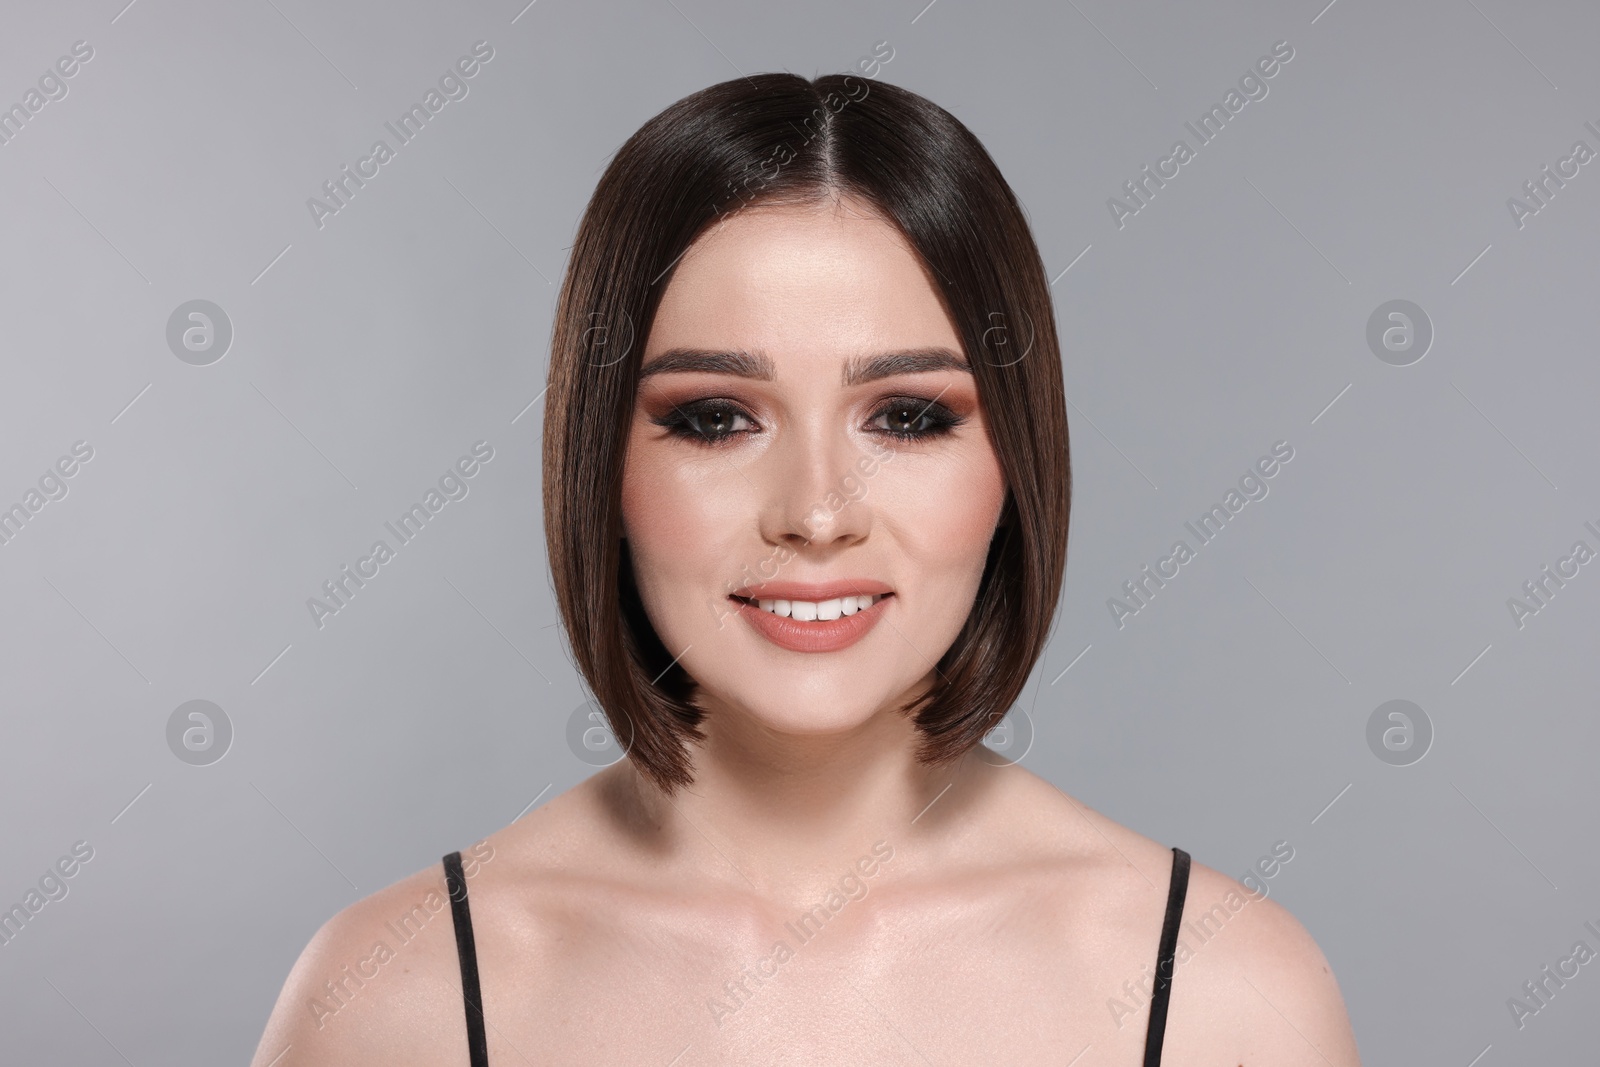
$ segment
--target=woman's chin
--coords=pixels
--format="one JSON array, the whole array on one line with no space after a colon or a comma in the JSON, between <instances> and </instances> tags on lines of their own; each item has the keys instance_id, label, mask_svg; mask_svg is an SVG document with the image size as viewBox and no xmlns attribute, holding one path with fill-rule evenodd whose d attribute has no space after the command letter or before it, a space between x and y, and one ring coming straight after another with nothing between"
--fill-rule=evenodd
<instances>
[{"instance_id":1,"label":"woman's chin","mask_svg":"<svg viewBox=\"0 0 1600 1067\"><path fill-rule=\"evenodd\" d=\"M720 716L714 709L708 718L718 720L715 726L709 721L704 725L713 729L726 723L730 734L747 740L781 744L785 738L804 743L835 738L842 740L866 732L883 711L879 702L863 700L859 691L832 698L826 695L799 696L788 694L777 700L735 700L731 702L718 701L714 707L725 709Z\"/></svg>"}]
</instances>

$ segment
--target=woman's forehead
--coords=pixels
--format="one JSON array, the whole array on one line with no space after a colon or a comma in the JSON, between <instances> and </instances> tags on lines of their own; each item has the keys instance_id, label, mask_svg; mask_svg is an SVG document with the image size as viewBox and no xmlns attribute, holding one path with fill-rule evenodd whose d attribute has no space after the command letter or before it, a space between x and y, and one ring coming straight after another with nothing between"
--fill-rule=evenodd
<instances>
[{"instance_id":1,"label":"woman's forehead","mask_svg":"<svg viewBox=\"0 0 1600 1067\"><path fill-rule=\"evenodd\" d=\"M894 349L931 345L960 346L923 265L894 226L878 217L834 211L830 205L747 208L703 236L677 264L653 323L646 355L679 347L759 349L779 360L800 350L837 361L870 349Z\"/></svg>"}]
</instances>

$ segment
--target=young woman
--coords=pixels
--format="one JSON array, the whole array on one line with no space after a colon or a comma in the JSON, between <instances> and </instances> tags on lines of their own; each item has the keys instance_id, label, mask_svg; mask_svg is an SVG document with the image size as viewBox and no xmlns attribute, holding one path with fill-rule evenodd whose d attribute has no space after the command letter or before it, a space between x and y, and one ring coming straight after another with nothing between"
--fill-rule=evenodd
<instances>
[{"instance_id":1,"label":"young woman","mask_svg":"<svg viewBox=\"0 0 1600 1067\"><path fill-rule=\"evenodd\" d=\"M850 76L767 74L708 87L656 115L623 146L602 177L580 225L556 311L545 419L543 488L549 561L572 656L628 756L480 843L343 910L319 931L291 972L255 1058L255 1066L641 1064L1248 1065L1350 1067L1360 1061L1335 981L1314 941L1277 903L1108 819L982 744L1022 690L1047 641L1065 567L1070 485L1063 385L1048 283L1021 208L979 141L949 113L907 90Z\"/></svg>"}]
</instances>

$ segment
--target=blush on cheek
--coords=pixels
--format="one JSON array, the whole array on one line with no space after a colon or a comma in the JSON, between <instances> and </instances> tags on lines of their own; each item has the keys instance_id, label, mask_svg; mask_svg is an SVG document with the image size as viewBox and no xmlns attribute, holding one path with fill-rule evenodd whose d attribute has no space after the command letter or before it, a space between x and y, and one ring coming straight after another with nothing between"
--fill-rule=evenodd
<instances>
[{"instance_id":1,"label":"blush on cheek","mask_svg":"<svg viewBox=\"0 0 1600 1067\"><path fill-rule=\"evenodd\" d=\"M726 537L740 521L753 522L753 518L733 513L728 490L720 486L707 485L690 478L688 469L661 465L657 470L644 464L624 474L621 506L631 543L647 546L646 553L655 558L689 560L704 557L720 537ZM714 576L714 571L704 571L700 579Z\"/></svg>"},{"instance_id":2,"label":"blush on cheek","mask_svg":"<svg viewBox=\"0 0 1600 1067\"><path fill-rule=\"evenodd\" d=\"M649 443L631 450L623 480L621 499L624 524L635 577L646 613L662 642L676 652L705 639L706 630L716 631L729 613L722 585L737 574L741 530L747 539L755 520L732 487L704 483L703 473L720 473L669 448Z\"/></svg>"},{"instance_id":3,"label":"blush on cheek","mask_svg":"<svg viewBox=\"0 0 1600 1067\"><path fill-rule=\"evenodd\" d=\"M955 566L975 556L980 574L1005 498L1004 478L991 448L986 446L952 462L916 462L913 457L905 457L894 470L886 467L871 490L882 519L912 536L929 562L940 561L943 567Z\"/></svg>"},{"instance_id":4,"label":"blush on cheek","mask_svg":"<svg viewBox=\"0 0 1600 1067\"><path fill-rule=\"evenodd\" d=\"M969 551L985 554L999 519L1004 499L1004 492L997 476L992 483L975 485L970 488L967 496L968 506L951 508L945 529L952 543L962 545Z\"/></svg>"}]
</instances>

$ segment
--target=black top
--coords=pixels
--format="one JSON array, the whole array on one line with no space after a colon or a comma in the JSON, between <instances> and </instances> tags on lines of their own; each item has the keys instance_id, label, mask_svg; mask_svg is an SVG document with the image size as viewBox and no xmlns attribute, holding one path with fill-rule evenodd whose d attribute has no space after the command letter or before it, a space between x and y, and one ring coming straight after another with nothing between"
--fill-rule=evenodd
<instances>
[{"instance_id":1,"label":"black top","mask_svg":"<svg viewBox=\"0 0 1600 1067\"><path fill-rule=\"evenodd\" d=\"M443 862L452 909L461 973L470 1063L470 1067L488 1067L485 1025L466 883L462 868L461 853L457 851L445 856ZM1145 1046L1144 1067L1159 1067L1173 973L1178 930L1186 896L1191 856L1181 849L1174 847L1168 897L1160 940Z\"/></svg>"}]
</instances>

